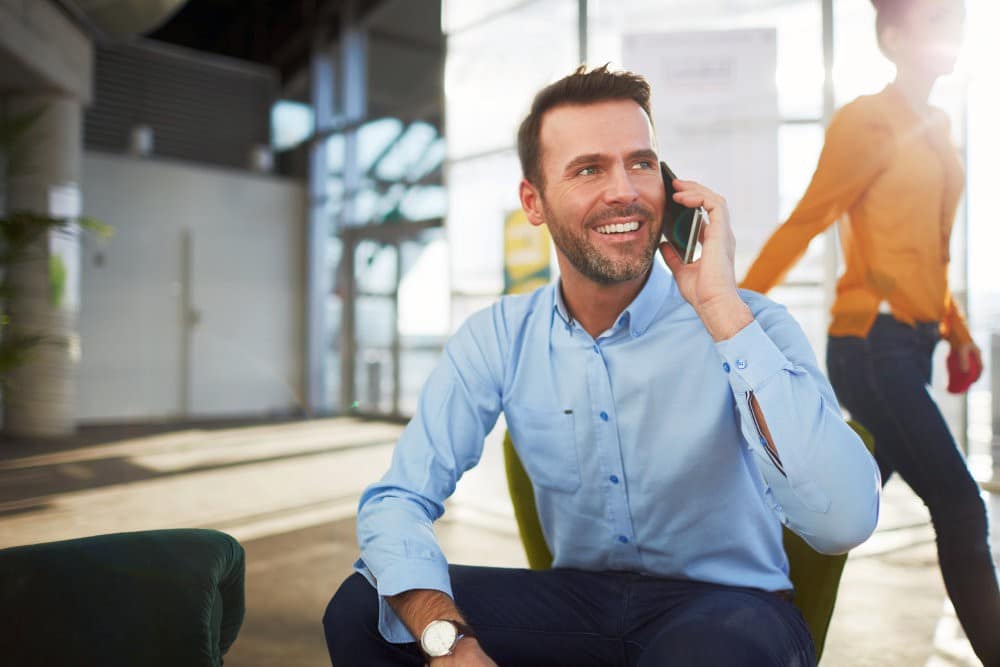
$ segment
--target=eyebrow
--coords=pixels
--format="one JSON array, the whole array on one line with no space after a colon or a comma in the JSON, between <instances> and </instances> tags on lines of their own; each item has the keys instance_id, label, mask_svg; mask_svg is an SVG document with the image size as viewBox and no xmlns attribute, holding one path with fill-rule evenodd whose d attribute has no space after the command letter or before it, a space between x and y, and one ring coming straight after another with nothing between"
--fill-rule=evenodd
<instances>
[{"instance_id":1,"label":"eyebrow","mask_svg":"<svg viewBox=\"0 0 1000 667\"><path fill-rule=\"evenodd\" d=\"M655 150L651 149L640 149L642 150L635 151L629 154L628 158L632 160L642 158L648 159L654 162L658 162L658 155Z\"/></svg>"},{"instance_id":2,"label":"eyebrow","mask_svg":"<svg viewBox=\"0 0 1000 667\"><path fill-rule=\"evenodd\" d=\"M568 172L586 165L606 161L607 156L600 153L590 153L577 156L567 163L564 170ZM625 159L632 160L644 158L656 162L658 158L657 153L651 149L641 149L632 152L627 155Z\"/></svg>"},{"instance_id":3,"label":"eyebrow","mask_svg":"<svg viewBox=\"0 0 1000 667\"><path fill-rule=\"evenodd\" d=\"M604 161L605 157L599 153L590 153L577 156L567 163L563 171L571 171L592 163Z\"/></svg>"}]
</instances>

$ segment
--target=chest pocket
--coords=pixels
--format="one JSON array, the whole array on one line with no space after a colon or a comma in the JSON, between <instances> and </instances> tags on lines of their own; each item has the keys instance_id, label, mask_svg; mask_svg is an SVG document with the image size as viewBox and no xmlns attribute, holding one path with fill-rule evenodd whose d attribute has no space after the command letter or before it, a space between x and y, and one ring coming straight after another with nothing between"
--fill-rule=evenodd
<instances>
[{"instance_id":1,"label":"chest pocket","mask_svg":"<svg viewBox=\"0 0 1000 667\"><path fill-rule=\"evenodd\" d=\"M580 466L577 452L574 415L563 411L533 408L516 405L510 405L505 408L505 415L513 444L532 482L542 487L563 492L573 492L581 486Z\"/></svg>"}]
</instances>

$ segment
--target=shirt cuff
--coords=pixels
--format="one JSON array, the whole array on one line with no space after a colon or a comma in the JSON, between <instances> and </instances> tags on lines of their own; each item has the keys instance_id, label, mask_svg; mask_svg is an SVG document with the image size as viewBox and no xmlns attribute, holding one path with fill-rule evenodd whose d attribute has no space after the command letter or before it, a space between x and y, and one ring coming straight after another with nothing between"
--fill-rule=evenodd
<instances>
[{"instance_id":1,"label":"shirt cuff","mask_svg":"<svg viewBox=\"0 0 1000 667\"><path fill-rule=\"evenodd\" d=\"M362 558L354 563L354 569L363 576L376 590L379 596L379 608L378 629L383 638L390 643L411 643L417 641L389 604L385 598L413 589L425 589L438 590L453 598L450 579L446 565L437 560L417 559L405 559L387 568L377 580Z\"/></svg>"},{"instance_id":2,"label":"shirt cuff","mask_svg":"<svg viewBox=\"0 0 1000 667\"><path fill-rule=\"evenodd\" d=\"M780 371L792 368L790 362L764 331L758 322L754 320L731 338L715 343L716 348L722 359L723 370L728 374L731 386L742 394L748 391L756 392Z\"/></svg>"}]
</instances>

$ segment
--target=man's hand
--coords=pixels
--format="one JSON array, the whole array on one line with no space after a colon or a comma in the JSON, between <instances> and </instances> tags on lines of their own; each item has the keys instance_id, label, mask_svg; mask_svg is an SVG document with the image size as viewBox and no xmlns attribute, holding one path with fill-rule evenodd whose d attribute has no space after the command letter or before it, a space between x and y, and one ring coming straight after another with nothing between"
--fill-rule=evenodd
<instances>
[{"instance_id":1,"label":"man's hand","mask_svg":"<svg viewBox=\"0 0 1000 667\"><path fill-rule=\"evenodd\" d=\"M469 637L464 637L457 643L453 655L435 658L429 663L429 667L498 667L494 661L487 656L476 639Z\"/></svg>"},{"instance_id":2,"label":"man's hand","mask_svg":"<svg viewBox=\"0 0 1000 667\"><path fill-rule=\"evenodd\" d=\"M709 223L703 226L701 234L702 251L700 259L685 265L675 250L665 242L660 245L661 254L674 276L682 295L694 308L714 340L719 341L730 338L754 320L751 312L738 296L734 265L735 259L735 239L730 223L726 202L720 195L697 183L690 181L674 180L674 201L688 207L703 206L709 215Z\"/></svg>"}]
</instances>

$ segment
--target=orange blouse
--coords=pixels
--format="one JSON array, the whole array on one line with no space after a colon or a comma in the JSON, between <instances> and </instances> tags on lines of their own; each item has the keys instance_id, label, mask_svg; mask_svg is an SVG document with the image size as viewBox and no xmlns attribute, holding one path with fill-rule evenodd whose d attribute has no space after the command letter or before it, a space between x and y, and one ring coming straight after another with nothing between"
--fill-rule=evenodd
<instances>
[{"instance_id":1,"label":"orange blouse","mask_svg":"<svg viewBox=\"0 0 1000 667\"><path fill-rule=\"evenodd\" d=\"M779 283L805 252L810 240L843 217L839 232L845 259L845 271L838 281L829 335L866 337L884 301L896 319L906 323L940 322L942 336L954 345L971 341L968 327L952 297L948 284L949 240L966 175L951 141L949 123L945 112L934 108L926 119L914 112L901 92L891 84L878 94L860 97L838 111L830 123L819 162L808 189L788 220L771 235L740 286L764 293Z\"/></svg>"}]
</instances>

